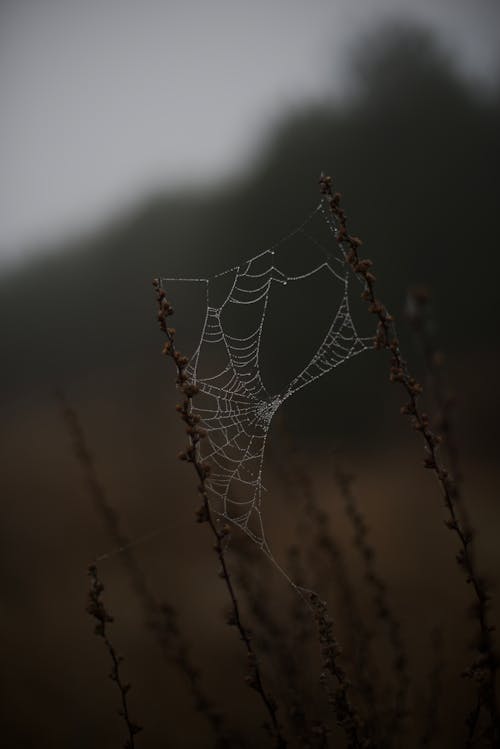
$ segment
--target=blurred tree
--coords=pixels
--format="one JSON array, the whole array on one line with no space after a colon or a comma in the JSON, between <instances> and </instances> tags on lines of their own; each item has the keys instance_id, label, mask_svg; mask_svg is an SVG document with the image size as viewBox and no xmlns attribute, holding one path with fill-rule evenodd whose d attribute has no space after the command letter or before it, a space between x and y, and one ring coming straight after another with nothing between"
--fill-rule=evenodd
<instances>
[{"instance_id":1,"label":"blurred tree","mask_svg":"<svg viewBox=\"0 0 500 749\"><path fill-rule=\"evenodd\" d=\"M0 373L4 396L16 389L66 381L111 368L136 372L154 371L158 342L149 283L154 275L196 275L214 272L270 244L299 223L317 200L317 178L323 168L333 174L344 197L352 231L361 236L379 271L385 297L397 315L401 311L407 286L421 281L430 284L435 292L437 311L448 350L488 353L496 336L499 317L495 302L500 258L495 250L496 210L500 189L500 97L475 90L461 78L429 32L395 25L364 41L353 60L352 96L346 101L331 101L288 114L262 149L261 157L243 176L213 189L157 195L108 228L63 247L1 279L0 312L4 320L4 355L8 363ZM314 306L314 292L308 292L302 307ZM340 378L354 376L359 385L363 372L351 370Z\"/></svg>"}]
</instances>

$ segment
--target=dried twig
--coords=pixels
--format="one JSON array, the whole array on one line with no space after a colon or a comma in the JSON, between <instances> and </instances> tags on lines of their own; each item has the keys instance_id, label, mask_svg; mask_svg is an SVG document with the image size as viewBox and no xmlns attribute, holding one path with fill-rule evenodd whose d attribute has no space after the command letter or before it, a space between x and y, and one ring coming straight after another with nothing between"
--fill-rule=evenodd
<instances>
[{"instance_id":1,"label":"dried twig","mask_svg":"<svg viewBox=\"0 0 500 749\"><path fill-rule=\"evenodd\" d=\"M340 656L342 651L335 637L333 629L333 622L328 613L326 602L321 600L317 594L311 593L310 598L316 621L323 660L323 669L320 680L335 714L337 723L345 732L348 742L348 749L375 749L375 744L372 738L366 735L362 720L351 702L349 693L351 686L346 673L339 662ZM332 678L336 685L333 689L329 683Z\"/></svg>"},{"instance_id":2,"label":"dried twig","mask_svg":"<svg viewBox=\"0 0 500 749\"><path fill-rule=\"evenodd\" d=\"M431 311L431 294L425 287L414 287L407 293L406 316L414 332L422 351L428 390L432 397L437 411L435 418L435 428L442 438L442 446L446 450L451 474L456 485L462 485L463 475L460 466L460 452L455 431L455 419L454 415L455 399L448 389L444 366L445 357L442 351L437 346L435 334L435 326ZM461 492L454 497L457 503L461 502L459 508L465 528L470 530L471 525Z\"/></svg>"},{"instance_id":3,"label":"dried twig","mask_svg":"<svg viewBox=\"0 0 500 749\"><path fill-rule=\"evenodd\" d=\"M359 607L343 555L331 526L330 518L320 505L309 474L290 438L286 425L282 418L283 435L288 441L294 459L288 463L277 462L277 468L286 487L288 496L293 496L298 489L304 505L300 512L297 530L303 551L307 551L311 560L311 564L318 569L318 588L325 573L325 560L327 560L329 577L333 582L339 597L339 604L344 615L350 640L349 659L343 654L345 661L350 660L352 664L353 688L361 697L366 711L364 724L366 732L374 737L383 735L380 731L377 698L375 686L379 679L371 652L371 643L373 634L369 629Z\"/></svg>"},{"instance_id":4,"label":"dried twig","mask_svg":"<svg viewBox=\"0 0 500 749\"><path fill-rule=\"evenodd\" d=\"M352 489L352 477L343 472L340 468L336 466L334 474L344 505L345 511L354 531L354 545L358 552L363 564L365 579L372 593L372 598L376 615L387 631L388 640L393 652L393 667L396 677L396 684L395 703L390 727L388 731L389 741L391 745L401 732L407 709L408 692L410 683L408 671L406 652L401 635L401 626L392 608L389 598L386 584L377 569L375 551L368 539L368 528L359 507L354 493Z\"/></svg>"},{"instance_id":5,"label":"dried twig","mask_svg":"<svg viewBox=\"0 0 500 749\"><path fill-rule=\"evenodd\" d=\"M286 696L283 700L287 708L287 715L295 737L304 749L325 749L328 745L328 729L318 720L309 720L305 704L314 705L314 699L305 700L306 689L303 669L297 663L296 654L306 638L304 624L310 624L310 618L301 596L293 595L292 623L288 622L288 626L284 626L275 614L272 598L263 586L261 582L257 583L251 569L256 555L260 553L254 545L246 539L247 543L231 544L231 550L237 559L236 574L239 586L245 595L253 620L259 625L253 637L261 652L265 652L275 667ZM300 610L300 617L295 616Z\"/></svg>"},{"instance_id":6,"label":"dried twig","mask_svg":"<svg viewBox=\"0 0 500 749\"><path fill-rule=\"evenodd\" d=\"M98 576L96 565L91 565L89 569L90 585L89 600L87 608L88 613L96 619L95 634L103 639L112 663L112 669L110 675L111 680L115 682L120 693L121 707L119 712L125 723L128 735L124 745L125 749L135 749L135 737L143 728L130 719L127 695L130 689L130 684L124 682L121 673L121 664L123 660L117 653L109 638L107 625L113 623L113 618L106 609L101 597L104 587Z\"/></svg>"},{"instance_id":7,"label":"dried twig","mask_svg":"<svg viewBox=\"0 0 500 749\"><path fill-rule=\"evenodd\" d=\"M246 680L249 686L257 692L270 720L268 727L275 741L276 746L282 748L287 746L277 718L277 706L275 700L265 689L258 659L251 641L249 633L242 621L239 604L228 568L224 547L224 543L230 529L225 525L220 531L213 516L208 497L207 480L210 474L210 465L201 461L198 448L199 442L205 437L205 433L199 426L200 417L193 410L193 399L199 391L195 383L191 382L186 372L187 358L178 351L175 344L175 329L167 326L168 317L174 313L158 278L153 283L157 300L159 325L166 338L163 353L171 358L177 370L177 384L183 395L182 403L176 407L185 424L188 437L188 445L179 455L180 459L191 463L199 481L198 490L202 501L197 513L198 522L207 523L215 540L214 547L220 566L219 575L224 582L230 599L231 609L227 623L236 627L247 653L249 671Z\"/></svg>"},{"instance_id":8,"label":"dried twig","mask_svg":"<svg viewBox=\"0 0 500 749\"><path fill-rule=\"evenodd\" d=\"M188 689L196 710L207 720L215 736L216 746L220 749L227 749L242 742L235 737L229 735L222 716L206 695L202 685L200 672L193 663L189 646L179 627L177 613L173 606L165 600L161 602L157 600L132 549L131 539L121 529L120 517L108 498L107 493L99 477L93 456L87 444L85 433L77 413L62 392L58 392L57 396L61 406L64 420L71 438L75 455L81 467L90 497L113 543L121 551L120 555L133 589L143 609L148 627L156 637L165 659L179 669L187 681Z\"/></svg>"},{"instance_id":9,"label":"dried twig","mask_svg":"<svg viewBox=\"0 0 500 749\"><path fill-rule=\"evenodd\" d=\"M385 306L375 295L376 278L370 260L359 257L359 249L362 243L360 239L348 233L345 213L341 205L341 193L333 191L331 176L321 175L320 188L328 208L336 240L354 274L364 283L362 298L367 303L370 313L376 317L378 322L374 345L376 349L388 351L391 357L390 381L399 385L409 399L400 411L410 420L412 428L421 434L425 449L424 466L434 474L438 482L447 512L446 526L454 533L459 543L457 562L463 571L467 583L471 585L475 600L474 609L479 631L476 645L477 655L469 670L469 675L476 681L480 705L485 707L489 715L489 738L491 745L497 747L500 743L500 723L496 698L496 676L498 668L498 661L494 648L492 633L493 628L489 621L489 604L490 598L485 581L478 572L472 549L473 536L460 519L458 509L460 493L459 487L446 468L439 453L440 439L431 428L429 417L422 410L418 400L423 388L412 375L402 354L394 323L394 319Z\"/></svg>"}]
</instances>

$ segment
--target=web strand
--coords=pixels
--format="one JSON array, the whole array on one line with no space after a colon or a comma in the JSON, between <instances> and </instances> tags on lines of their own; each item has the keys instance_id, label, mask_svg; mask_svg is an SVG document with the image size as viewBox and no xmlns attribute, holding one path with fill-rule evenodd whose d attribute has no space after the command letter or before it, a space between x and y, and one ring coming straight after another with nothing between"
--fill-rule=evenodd
<instances>
[{"instance_id":1,"label":"web strand","mask_svg":"<svg viewBox=\"0 0 500 749\"><path fill-rule=\"evenodd\" d=\"M348 266L343 256L339 256L332 231L332 252L309 232L309 225L317 215L332 230L327 211L322 200L301 225L272 247L241 263L207 278L161 278L162 284L174 281L206 284L206 310L199 343L186 369L189 378L199 389L196 410L207 438L198 443L199 458L209 463L212 469L207 484L210 504L215 513L240 528L274 561L265 533L263 518L263 476L265 448L272 419L282 404L289 398L353 357L373 346L373 339L359 336L350 311ZM315 353L286 387L277 392L269 392L264 383L261 370L261 345L270 296L277 285L298 284L322 272L327 272L341 291L341 302L333 311L330 327ZM292 237L303 238L319 250L325 259L302 274L288 275L279 265L278 254ZM220 279L232 275L233 279L224 300L216 306L211 302L213 285ZM200 372L203 361L222 361L220 368L209 376ZM234 319L236 311L243 322L237 336L226 321Z\"/></svg>"}]
</instances>

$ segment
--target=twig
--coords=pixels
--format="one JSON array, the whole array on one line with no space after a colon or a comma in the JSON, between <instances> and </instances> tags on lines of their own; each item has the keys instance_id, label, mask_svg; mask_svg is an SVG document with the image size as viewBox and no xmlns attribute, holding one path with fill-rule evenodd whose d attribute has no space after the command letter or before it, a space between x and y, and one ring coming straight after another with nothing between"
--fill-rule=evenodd
<instances>
[{"instance_id":1,"label":"twig","mask_svg":"<svg viewBox=\"0 0 500 749\"><path fill-rule=\"evenodd\" d=\"M268 715L270 722L269 729L274 738L276 747L283 749L287 746L277 718L277 706L274 699L265 689L259 663L248 632L242 621L238 602L227 564L224 548L224 541L230 529L226 526L219 530L214 519L208 498L207 481L210 474L210 464L201 461L198 444L206 435L199 425L200 417L193 411L193 399L199 391L197 385L189 380L186 370L188 359L179 352L175 345L175 329L167 326L167 318L173 314L173 310L158 279L154 279L153 284L157 302L158 312L157 316L160 327L166 338L163 353L171 358L177 370L177 384L183 395L182 403L176 408L185 424L188 437L188 445L179 455L180 459L191 463L199 481L198 491L203 501L197 512L197 519L199 523L207 522L215 541L213 547L220 565L219 575L224 581L231 604L231 611L227 623L236 627L247 653L249 673L246 678L248 685L257 692Z\"/></svg>"},{"instance_id":2,"label":"twig","mask_svg":"<svg viewBox=\"0 0 500 749\"><path fill-rule=\"evenodd\" d=\"M348 749L375 749L375 745L372 739L364 734L364 728L361 719L350 700L349 692L351 686L346 674L338 661L342 651L334 635L332 620L329 616L326 603L320 599L318 595L313 593L310 597L317 625L319 638L323 659L323 669L320 680L335 714L338 725L345 731L348 741ZM329 677L336 681L336 687L332 689L329 683Z\"/></svg>"},{"instance_id":3,"label":"twig","mask_svg":"<svg viewBox=\"0 0 500 749\"><path fill-rule=\"evenodd\" d=\"M286 691L287 714L295 736L304 749L324 749L327 745L328 729L318 721L309 721L305 708L304 687L304 672L298 666L295 656L304 640L304 630L302 621L298 624L293 612L287 627L283 626L274 614L271 598L261 584L257 586L251 571L253 556L259 553L253 544L241 543L235 546L234 540L230 546L239 563L236 568L236 574L239 586L245 595L253 618L259 625L254 637L262 652L266 653L273 660L276 670ZM293 595L293 603L298 605L302 614L305 609L303 600L299 596ZM310 705L314 704L314 700L310 700Z\"/></svg>"},{"instance_id":4,"label":"twig","mask_svg":"<svg viewBox=\"0 0 500 749\"><path fill-rule=\"evenodd\" d=\"M417 287L410 290L407 295L406 316L414 332L422 351L428 387L437 409L435 428L442 438L444 447L447 452L451 474L456 485L462 485L463 475L460 466L460 453L456 437L454 413L455 399L448 390L443 366L444 362L444 355L437 347L434 329L434 322L431 315L431 298L430 293L425 287ZM470 529L471 525L466 508L463 503L463 498L459 492L454 500L458 503L462 500L460 507L462 518L466 529Z\"/></svg>"},{"instance_id":5,"label":"twig","mask_svg":"<svg viewBox=\"0 0 500 749\"><path fill-rule=\"evenodd\" d=\"M422 387L412 375L402 354L394 323L394 319L385 306L375 295L376 278L372 269L372 261L359 257L359 249L362 243L360 239L348 233L345 213L340 204L341 194L333 191L331 177L322 175L320 179L320 189L328 208L336 241L352 271L364 284L362 298L368 305L369 312L377 318L378 322L374 345L376 349L389 351L391 356L390 381L399 384L409 399L400 411L409 418L413 429L421 434L426 452L424 464L435 476L439 484L448 515L446 526L456 535L460 547L456 559L464 573L466 580L472 587L475 600L475 612L478 624L477 656L469 671L476 681L481 705L486 706L490 719L491 745L497 747L500 743L500 723L496 699L496 677L498 661L494 648L488 613L490 597L487 591L485 582L478 572L472 551L473 535L463 526L457 510L459 487L443 464L438 448L441 439L431 429L429 418L421 409L419 402Z\"/></svg>"},{"instance_id":6,"label":"twig","mask_svg":"<svg viewBox=\"0 0 500 749\"><path fill-rule=\"evenodd\" d=\"M395 704L391 724L388 733L389 740L392 744L402 729L402 724L406 715L408 694L410 681L408 673L406 652L401 635L401 626L392 609L387 590L387 586L377 569L375 551L368 540L368 528L362 514L359 509L356 498L352 489L352 477L343 472L339 467L335 467L334 475L344 504L345 511L354 531L354 545L360 555L364 568L365 579L372 592L372 598L376 614L387 630L388 639L394 655L393 666L396 677L396 685Z\"/></svg>"},{"instance_id":7,"label":"twig","mask_svg":"<svg viewBox=\"0 0 500 749\"><path fill-rule=\"evenodd\" d=\"M118 655L108 636L108 624L113 623L113 618L106 609L101 597L104 587L98 577L97 566L91 565L88 569L90 580L89 602L87 608L88 613L96 619L95 634L103 639L112 663L112 669L110 675L111 680L115 682L120 693L121 707L119 712L125 723L128 735L124 745L125 749L135 749L135 737L143 728L131 720L129 711L127 695L131 685L123 681L120 669L123 658Z\"/></svg>"},{"instance_id":8,"label":"twig","mask_svg":"<svg viewBox=\"0 0 500 749\"><path fill-rule=\"evenodd\" d=\"M348 632L351 639L351 656L354 681L352 689L361 696L368 715L364 723L366 732L373 736L382 736L379 730L378 709L374 685L379 680L371 652L372 633L367 626L359 608L342 553L334 534L328 514L321 508L312 484L311 478L301 460L286 428L286 422L282 419L283 431L295 458L290 464L277 461L277 468L290 496L298 489L304 502L303 512L299 513L298 531L302 544L307 536L311 536L308 548L312 563L319 567L322 577L325 572L325 557L330 566L331 576L339 595L341 610L345 614ZM320 573L317 581L320 583ZM303 517L309 522L304 522Z\"/></svg>"},{"instance_id":9,"label":"twig","mask_svg":"<svg viewBox=\"0 0 500 749\"><path fill-rule=\"evenodd\" d=\"M189 647L178 626L177 613L171 604L165 601L159 602L148 584L143 571L132 550L130 538L122 532L119 515L109 500L105 489L99 478L92 454L87 444L85 433L77 413L62 392L57 392L57 397L60 403L64 420L72 441L74 453L81 467L90 497L112 541L121 551L120 557L125 567L133 589L142 606L146 619L146 623L157 639L165 659L179 669L186 679L189 692L196 709L208 722L214 734L217 748L226 749L241 744L240 740L228 734L223 718L205 694L200 679L200 673L193 663Z\"/></svg>"}]
</instances>

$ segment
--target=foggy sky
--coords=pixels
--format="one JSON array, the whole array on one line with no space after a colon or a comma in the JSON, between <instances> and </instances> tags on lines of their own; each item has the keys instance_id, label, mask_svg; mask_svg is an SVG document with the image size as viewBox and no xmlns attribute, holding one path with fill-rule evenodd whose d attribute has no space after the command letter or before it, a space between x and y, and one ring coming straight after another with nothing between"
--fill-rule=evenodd
<instances>
[{"instance_id":1,"label":"foggy sky","mask_svg":"<svg viewBox=\"0 0 500 749\"><path fill-rule=\"evenodd\" d=\"M0 263L21 255L26 247L90 225L154 189L178 182L202 182L222 176L247 163L272 121L295 103L348 89L346 54L359 36L390 17L419 20L435 27L463 70L486 81L497 72L500 16L498 0L419 0L235 0L0 0Z\"/></svg>"}]
</instances>

